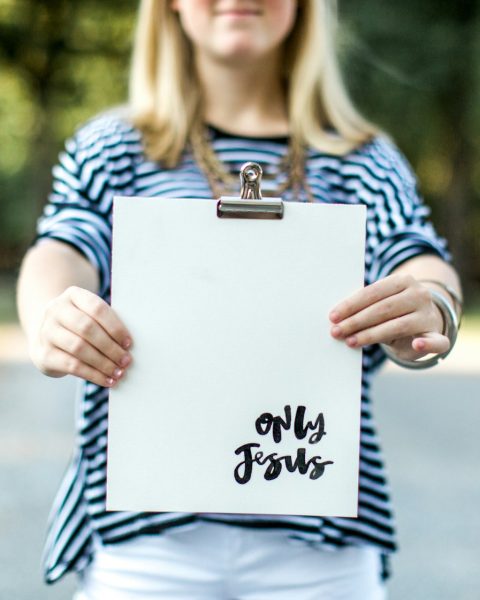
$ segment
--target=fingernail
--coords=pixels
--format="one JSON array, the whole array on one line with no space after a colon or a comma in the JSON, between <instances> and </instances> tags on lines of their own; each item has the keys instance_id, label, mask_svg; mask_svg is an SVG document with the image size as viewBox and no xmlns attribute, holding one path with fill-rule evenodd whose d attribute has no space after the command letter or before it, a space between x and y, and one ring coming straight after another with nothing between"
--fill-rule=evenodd
<instances>
[{"instance_id":1,"label":"fingernail","mask_svg":"<svg viewBox=\"0 0 480 600\"><path fill-rule=\"evenodd\" d=\"M340 337L342 332L341 328L339 326L335 326L331 328L331 333L333 336L334 337Z\"/></svg>"},{"instance_id":2,"label":"fingernail","mask_svg":"<svg viewBox=\"0 0 480 600\"><path fill-rule=\"evenodd\" d=\"M357 344L357 340L356 336L352 336L348 338L347 339L346 341L349 347L355 347Z\"/></svg>"},{"instance_id":3,"label":"fingernail","mask_svg":"<svg viewBox=\"0 0 480 600\"><path fill-rule=\"evenodd\" d=\"M131 359L130 355L126 354L128 355L125 355L120 359L119 364L123 367L125 367L130 363Z\"/></svg>"},{"instance_id":4,"label":"fingernail","mask_svg":"<svg viewBox=\"0 0 480 600\"><path fill-rule=\"evenodd\" d=\"M128 349L131 346L132 342L133 341L129 338L127 338L122 342L122 346L124 349Z\"/></svg>"},{"instance_id":5,"label":"fingernail","mask_svg":"<svg viewBox=\"0 0 480 600\"><path fill-rule=\"evenodd\" d=\"M109 377L110 378L106 378L106 383L107 387L111 387L115 382L114 379Z\"/></svg>"},{"instance_id":6,"label":"fingernail","mask_svg":"<svg viewBox=\"0 0 480 600\"><path fill-rule=\"evenodd\" d=\"M336 322L340 320L340 316L338 312L334 311L332 311L331 313L330 311L329 317L332 322Z\"/></svg>"},{"instance_id":7,"label":"fingernail","mask_svg":"<svg viewBox=\"0 0 480 600\"><path fill-rule=\"evenodd\" d=\"M424 340L416 340L416 346L417 350L421 350L425 349L426 345L426 344Z\"/></svg>"},{"instance_id":8,"label":"fingernail","mask_svg":"<svg viewBox=\"0 0 480 600\"><path fill-rule=\"evenodd\" d=\"M120 378L123 374L123 370L118 368L116 368L113 374L114 378L116 379Z\"/></svg>"}]
</instances>

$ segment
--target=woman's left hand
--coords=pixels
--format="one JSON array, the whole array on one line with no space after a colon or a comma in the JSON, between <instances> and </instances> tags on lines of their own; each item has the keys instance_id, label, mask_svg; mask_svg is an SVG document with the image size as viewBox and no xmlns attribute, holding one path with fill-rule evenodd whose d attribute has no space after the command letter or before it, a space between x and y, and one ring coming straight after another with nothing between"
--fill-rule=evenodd
<instances>
[{"instance_id":1,"label":"woman's left hand","mask_svg":"<svg viewBox=\"0 0 480 600\"><path fill-rule=\"evenodd\" d=\"M400 359L414 360L431 353L444 353L450 348L449 339L441 333L443 328L443 318L439 310L433 302L429 289L409 274L393 274L364 288L338 304L331 312L329 316L332 323L331 335L338 340L344 340L352 349L372 344L381 343L389 345Z\"/></svg>"}]
</instances>

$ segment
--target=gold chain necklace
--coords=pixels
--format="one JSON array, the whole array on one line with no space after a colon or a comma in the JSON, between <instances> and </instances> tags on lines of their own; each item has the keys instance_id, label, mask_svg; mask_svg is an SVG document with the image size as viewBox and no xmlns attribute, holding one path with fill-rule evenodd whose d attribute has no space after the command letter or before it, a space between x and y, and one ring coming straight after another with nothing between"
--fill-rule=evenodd
<instances>
[{"instance_id":1,"label":"gold chain necklace","mask_svg":"<svg viewBox=\"0 0 480 600\"><path fill-rule=\"evenodd\" d=\"M238 194L238 173L232 174L216 154L211 143L209 130L201 124L193 127L190 137L191 149L195 160L207 179L214 198L219 198L223 196ZM308 202L314 202L314 198L305 176L305 148L291 137L287 153L279 163L275 179L283 172L286 176L284 182L265 195L272 197L282 197L285 192L290 189L295 200L299 201L303 190Z\"/></svg>"}]
</instances>

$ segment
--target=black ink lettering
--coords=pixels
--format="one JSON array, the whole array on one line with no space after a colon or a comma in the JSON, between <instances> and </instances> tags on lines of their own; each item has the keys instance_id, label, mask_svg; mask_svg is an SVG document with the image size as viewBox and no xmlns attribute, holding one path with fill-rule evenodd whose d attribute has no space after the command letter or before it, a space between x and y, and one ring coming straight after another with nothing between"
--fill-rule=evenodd
<instances>
[{"instance_id":1,"label":"black ink lettering","mask_svg":"<svg viewBox=\"0 0 480 600\"><path fill-rule=\"evenodd\" d=\"M269 458L268 454L264 459L264 453L262 452L257 452L255 455L254 460L257 464L262 465L266 464L267 461L268 463Z\"/></svg>"},{"instance_id":2,"label":"black ink lettering","mask_svg":"<svg viewBox=\"0 0 480 600\"><path fill-rule=\"evenodd\" d=\"M318 429L317 432L312 434L308 440L310 444L315 444L319 442L326 433L325 430L325 423L323 413L319 414L315 422L309 421L308 420L304 426L304 421L306 409L306 406L298 406L296 412L294 424L294 432L297 439L301 440L306 436L308 431Z\"/></svg>"},{"instance_id":3,"label":"black ink lettering","mask_svg":"<svg viewBox=\"0 0 480 600\"><path fill-rule=\"evenodd\" d=\"M273 415L270 413L264 413L256 419L255 424L256 430L259 435L267 435L271 428L273 419Z\"/></svg>"},{"instance_id":4,"label":"black ink lettering","mask_svg":"<svg viewBox=\"0 0 480 600\"><path fill-rule=\"evenodd\" d=\"M270 465L267 468L264 474L264 478L269 481L277 478L280 474L282 470L282 466L281 459L284 457L277 458L277 453L273 453L267 456L270 461Z\"/></svg>"},{"instance_id":5,"label":"black ink lettering","mask_svg":"<svg viewBox=\"0 0 480 600\"><path fill-rule=\"evenodd\" d=\"M254 443L248 443L241 446L235 451L236 455L243 455L243 459L236 467L234 471L235 480L242 485L248 483L251 479L255 464L265 468L263 475L265 480L272 481L279 477L284 466L289 473L297 472L302 475L309 474L310 480L316 480L323 476L327 466L335 463L330 460L322 461L322 456L314 456L307 461L306 454L306 448L298 448L294 457L289 455L279 456L277 452L266 454L260 450L254 450L260 448L260 444ZM308 443L317 444L326 433L325 428L325 421L323 413L319 413L315 421L305 421L306 406L301 405L296 407L293 428L295 436L299 441L307 437L309 430L313 432L308 438ZM286 405L284 409L285 417L277 416L267 412L261 414L255 421L255 427L258 435L268 435L271 431L274 442L278 444L282 439L282 430L289 430L292 426L292 410L290 405Z\"/></svg>"},{"instance_id":6,"label":"black ink lettering","mask_svg":"<svg viewBox=\"0 0 480 600\"><path fill-rule=\"evenodd\" d=\"M234 476L237 483L242 484L248 483L251 477L252 473L253 464L254 460L252 456L252 448L256 448L260 447L260 444L254 443L248 443L236 449L235 454L238 455L244 452L244 460L237 465L234 472ZM243 475L241 472L243 466Z\"/></svg>"},{"instance_id":7,"label":"black ink lettering","mask_svg":"<svg viewBox=\"0 0 480 600\"><path fill-rule=\"evenodd\" d=\"M305 474L308 469L308 465L305 459L306 450L303 448L299 448L297 451L297 455L294 462L290 456L285 456L285 466L289 472L294 472L298 469L301 474Z\"/></svg>"},{"instance_id":8,"label":"black ink lettering","mask_svg":"<svg viewBox=\"0 0 480 600\"><path fill-rule=\"evenodd\" d=\"M324 473L326 466L330 464L334 464L334 461L325 461L321 462L321 457L313 457L310 462L313 462L315 468L311 472L309 477L313 480L319 479Z\"/></svg>"},{"instance_id":9,"label":"black ink lettering","mask_svg":"<svg viewBox=\"0 0 480 600\"><path fill-rule=\"evenodd\" d=\"M317 428L317 432L313 433L308 440L310 444L315 444L319 442L326 433L325 428L325 422L323 413L320 413L317 418L317 419L313 425L312 429Z\"/></svg>"},{"instance_id":10,"label":"black ink lettering","mask_svg":"<svg viewBox=\"0 0 480 600\"><path fill-rule=\"evenodd\" d=\"M258 417L255 423L256 430L259 435L266 435L272 430L273 439L275 443L280 443L282 436L282 429L288 430L291 426L291 407L288 405L284 407L285 415L285 420L280 416L273 417L272 413L264 413Z\"/></svg>"},{"instance_id":11,"label":"black ink lettering","mask_svg":"<svg viewBox=\"0 0 480 600\"><path fill-rule=\"evenodd\" d=\"M284 463L286 469L292 473L297 471L302 475L306 474L313 465L309 478L313 480L320 478L324 473L326 465L333 464L333 461L321 461L321 456L315 456L306 461L306 448L298 448L295 460L289 455L279 456L275 453L268 455L263 462L264 465L267 459L271 461L265 472L263 477L267 480L274 480L279 476L282 470L282 463Z\"/></svg>"}]
</instances>

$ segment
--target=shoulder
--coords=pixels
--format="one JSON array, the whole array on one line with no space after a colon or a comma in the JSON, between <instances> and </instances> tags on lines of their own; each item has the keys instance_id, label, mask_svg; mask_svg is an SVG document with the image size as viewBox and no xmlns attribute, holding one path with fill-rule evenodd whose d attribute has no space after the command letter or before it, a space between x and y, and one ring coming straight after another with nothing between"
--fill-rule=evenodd
<instances>
[{"instance_id":1,"label":"shoulder","mask_svg":"<svg viewBox=\"0 0 480 600\"><path fill-rule=\"evenodd\" d=\"M410 210L420 202L416 178L407 160L392 140L385 135L377 136L342 155L316 153L311 164L312 179L317 186L320 196L332 201L355 204L362 203L376 211Z\"/></svg>"},{"instance_id":2,"label":"shoulder","mask_svg":"<svg viewBox=\"0 0 480 600\"><path fill-rule=\"evenodd\" d=\"M416 187L416 177L409 162L393 141L385 135L376 137L360 146L345 156L343 161L345 165L357 165L364 168L368 173L376 177L380 180L389 183L395 187Z\"/></svg>"},{"instance_id":3,"label":"shoulder","mask_svg":"<svg viewBox=\"0 0 480 600\"><path fill-rule=\"evenodd\" d=\"M66 193L77 201L88 199L101 203L107 207L114 192L125 191L131 186L134 178L135 165L142 160L143 152L140 133L133 125L124 109L114 109L97 115L78 127L72 137L66 141L64 149L60 153L57 164L53 167L54 191L62 198Z\"/></svg>"},{"instance_id":4,"label":"shoulder","mask_svg":"<svg viewBox=\"0 0 480 600\"><path fill-rule=\"evenodd\" d=\"M363 182L383 182L401 186L411 186L416 184L416 178L412 169L406 158L391 139L385 135L378 135L344 154L333 154L325 153L320 150L311 150L309 154L313 165L321 171L331 172L342 180L354 180L357 185Z\"/></svg>"},{"instance_id":5,"label":"shoulder","mask_svg":"<svg viewBox=\"0 0 480 600\"><path fill-rule=\"evenodd\" d=\"M127 108L119 107L103 112L93 117L78 127L73 135L66 143L67 150L75 153L80 163L90 159L113 159L142 152L141 135L137 128L133 125Z\"/></svg>"}]
</instances>

